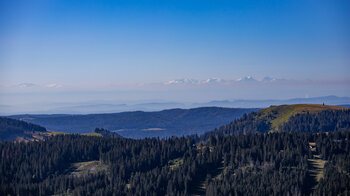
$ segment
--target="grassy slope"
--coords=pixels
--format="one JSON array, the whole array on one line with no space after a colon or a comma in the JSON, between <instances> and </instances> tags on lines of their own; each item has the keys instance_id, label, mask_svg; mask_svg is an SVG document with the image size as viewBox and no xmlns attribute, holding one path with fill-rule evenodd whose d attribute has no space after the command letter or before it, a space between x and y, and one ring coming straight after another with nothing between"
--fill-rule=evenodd
<instances>
[{"instance_id":1,"label":"grassy slope","mask_svg":"<svg viewBox=\"0 0 350 196\"><path fill-rule=\"evenodd\" d=\"M47 137L59 135L69 135L72 133L58 132L52 131L48 131L46 132L35 132L27 133L27 135L19 136L15 138L13 138L13 141L20 142L38 141L46 139ZM92 136L103 137L101 134L93 132L94 133L81 133L80 135L88 136Z\"/></svg>"},{"instance_id":2,"label":"grassy slope","mask_svg":"<svg viewBox=\"0 0 350 196\"><path fill-rule=\"evenodd\" d=\"M271 122L271 130L269 131L277 131L279 126L288 121L290 117L291 117L297 114L309 112L310 113L315 113L320 112L326 110L345 110L350 108L348 108L337 106L333 106L317 104L296 104L294 105L290 105L272 106L268 108L260 110L261 111L257 112L263 114L259 117L261 118L265 118L270 115L273 116L273 120L269 121Z\"/></svg>"},{"instance_id":3,"label":"grassy slope","mask_svg":"<svg viewBox=\"0 0 350 196\"><path fill-rule=\"evenodd\" d=\"M310 177L310 182L311 180L310 186L311 184L310 191L315 190L317 186L320 181L324 176L324 169L325 165L327 162L326 160L322 160L322 158L319 153L318 155L316 152L316 143L314 142L309 142L309 146L313 147L310 149L313 154L313 158L308 160L309 167L308 174Z\"/></svg>"},{"instance_id":4,"label":"grassy slope","mask_svg":"<svg viewBox=\"0 0 350 196\"><path fill-rule=\"evenodd\" d=\"M69 135L73 133L70 133L60 132L52 131L48 131L47 134L48 132L48 136L64 135ZM93 132L91 133L82 133L78 135L91 136L97 136L102 137L102 135L98 133Z\"/></svg>"},{"instance_id":5,"label":"grassy slope","mask_svg":"<svg viewBox=\"0 0 350 196\"><path fill-rule=\"evenodd\" d=\"M85 175L98 173L99 172L105 172L108 170L108 166L104 164L99 161L89 161L85 162L81 162L75 163L72 165L71 172L68 174L77 177L85 176Z\"/></svg>"},{"instance_id":6,"label":"grassy slope","mask_svg":"<svg viewBox=\"0 0 350 196\"><path fill-rule=\"evenodd\" d=\"M80 135L91 136L96 136L101 137L103 136L99 133L98 133L92 132L94 133L84 133Z\"/></svg>"}]
</instances>

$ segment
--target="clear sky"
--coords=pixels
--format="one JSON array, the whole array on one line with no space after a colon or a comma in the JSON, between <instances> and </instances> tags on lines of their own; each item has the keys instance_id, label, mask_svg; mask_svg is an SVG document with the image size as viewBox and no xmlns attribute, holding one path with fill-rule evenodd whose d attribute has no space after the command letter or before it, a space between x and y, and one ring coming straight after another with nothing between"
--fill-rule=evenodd
<instances>
[{"instance_id":1,"label":"clear sky","mask_svg":"<svg viewBox=\"0 0 350 196\"><path fill-rule=\"evenodd\" d=\"M152 97L141 92L169 92L176 95L177 90L190 88L192 92L197 91L201 99L206 96L205 92L215 89L216 97L208 94L207 99L264 98L280 98L329 95L350 96L350 0L290 0L256 1L161 0L157 1L147 0L100 1L78 0L32 0L0 0L0 87L1 91L0 104L7 105L10 100L27 101L37 96L54 91L66 96L69 102L69 92L84 91L75 101L86 98L86 94L97 99L106 98L105 94L96 97L96 91L112 92L113 96L118 96L117 90L138 92L125 95L123 99L171 99L156 93ZM266 76L289 81L288 84L266 87L268 94L261 92L255 94L244 90L259 92L260 84L246 88L234 81L249 74L259 81ZM203 81L209 78L220 78L214 86L205 86ZM182 79L196 80L196 82L180 82L167 85L169 81ZM186 100L186 93L178 99ZM189 95L193 101L196 95ZM173 87L180 83L181 87Z\"/></svg>"}]
</instances>

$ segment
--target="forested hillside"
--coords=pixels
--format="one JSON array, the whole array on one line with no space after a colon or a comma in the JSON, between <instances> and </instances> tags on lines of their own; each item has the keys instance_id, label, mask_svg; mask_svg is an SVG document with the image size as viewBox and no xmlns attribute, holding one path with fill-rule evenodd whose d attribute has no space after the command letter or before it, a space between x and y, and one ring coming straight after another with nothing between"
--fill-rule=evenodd
<instances>
[{"instance_id":1,"label":"forested hillside","mask_svg":"<svg viewBox=\"0 0 350 196\"><path fill-rule=\"evenodd\" d=\"M255 112L243 115L240 119L237 119L230 123L203 135L202 137L208 138L212 134L223 134L225 135L238 134L259 133L292 131L297 132L330 132L344 130L350 130L350 110L346 108L331 106L313 105L307 104L309 105L297 105L275 106Z\"/></svg>"},{"instance_id":2,"label":"forested hillside","mask_svg":"<svg viewBox=\"0 0 350 196\"><path fill-rule=\"evenodd\" d=\"M101 135L102 137L113 138L120 138L123 137L118 134L114 132L112 132L108 130L101 128L96 128L94 131L94 133Z\"/></svg>"},{"instance_id":3,"label":"forested hillside","mask_svg":"<svg viewBox=\"0 0 350 196\"><path fill-rule=\"evenodd\" d=\"M0 143L0 195L51 195L56 194L89 195L189 195L193 194L210 195L326 195L350 194L350 132L314 133L294 133L279 133L210 137L208 141L197 142L195 137L190 138L150 139L137 140L121 138L114 138L93 137L74 135L59 135L43 141L24 143L14 143L4 142ZM317 164L322 165L318 169Z\"/></svg>"},{"instance_id":4,"label":"forested hillside","mask_svg":"<svg viewBox=\"0 0 350 196\"><path fill-rule=\"evenodd\" d=\"M211 131L215 128L228 123L235 119L240 118L243 114L258 110L256 109L224 108L211 107L202 107L204 108L184 109L177 109L165 110L157 112L140 112L142 111L105 114L75 115L23 115L11 116L11 118L19 119L46 127L49 131L54 131L70 133L84 133L93 132L96 127L107 129L113 131L118 130L118 133L124 137L134 138L155 137L163 137L178 136L196 134L201 134L207 131Z\"/></svg>"},{"instance_id":5,"label":"forested hillside","mask_svg":"<svg viewBox=\"0 0 350 196\"><path fill-rule=\"evenodd\" d=\"M39 137L40 137L40 133L45 132L47 130L43 127L29 123L13 119L2 117L0 117L0 141L6 140L13 141L11 140L16 140L18 138L26 139L27 138L34 138L35 135Z\"/></svg>"},{"instance_id":6,"label":"forested hillside","mask_svg":"<svg viewBox=\"0 0 350 196\"><path fill-rule=\"evenodd\" d=\"M102 128L96 128L94 133L85 135L73 134L54 134L44 140L28 142L0 142L0 195L143 195L334 195L350 195L350 110L336 107L308 105L302 109L298 106L275 106L260 111L247 114L227 125L201 136L173 137L166 139L157 138L136 140L121 137L117 134ZM21 121L11 120L18 127L24 126L29 130L35 130L39 127Z\"/></svg>"}]
</instances>

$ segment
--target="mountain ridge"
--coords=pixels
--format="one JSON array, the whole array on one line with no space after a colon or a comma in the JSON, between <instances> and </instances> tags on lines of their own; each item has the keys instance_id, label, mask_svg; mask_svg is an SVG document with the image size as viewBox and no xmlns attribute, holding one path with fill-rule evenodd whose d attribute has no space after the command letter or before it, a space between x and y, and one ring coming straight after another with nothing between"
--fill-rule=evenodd
<instances>
[{"instance_id":1,"label":"mountain ridge","mask_svg":"<svg viewBox=\"0 0 350 196\"><path fill-rule=\"evenodd\" d=\"M163 137L178 136L196 134L200 134L232 121L237 118L241 117L243 114L259 110L254 108L232 108L210 107L200 107L202 108L182 109L172 109L155 112L149 112L141 111L114 113L102 114L76 115L55 115L51 116L39 115L21 115L9 116L12 118L22 120L44 126L51 131L71 133L86 133L91 132L97 127L115 131L124 137L138 138L151 137Z\"/></svg>"},{"instance_id":2,"label":"mountain ridge","mask_svg":"<svg viewBox=\"0 0 350 196\"><path fill-rule=\"evenodd\" d=\"M266 133L289 131L293 131L306 132L310 131L315 132L320 132L340 130L350 130L350 109L345 107L316 104L296 104L292 105L287 105L273 106L248 114L243 115L241 118L218 128L211 132L208 132L202 135L203 139L211 135L222 135L220 134L228 135L233 134Z\"/></svg>"}]
</instances>

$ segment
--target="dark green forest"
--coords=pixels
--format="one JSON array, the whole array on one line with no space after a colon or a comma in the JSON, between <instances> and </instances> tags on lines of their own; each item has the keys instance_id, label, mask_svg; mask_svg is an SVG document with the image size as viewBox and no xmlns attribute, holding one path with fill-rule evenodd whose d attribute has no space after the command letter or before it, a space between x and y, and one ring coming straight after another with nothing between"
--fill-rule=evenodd
<instances>
[{"instance_id":1,"label":"dark green forest","mask_svg":"<svg viewBox=\"0 0 350 196\"><path fill-rule=\"evenodd\" d=\"M256 113L245 115L240 119L202 136L172 137L166 139L152 138L138 140L118 137L112 138L80 135L76 134L51 136L44 140L27 142L0 142L0 195L350 195L350 150L349 111L338 111L300 114L293 117L276 132L269 132L269 123L263 119L256 118ZM101 133L110 133L103 129L95 129Z\"/></svg>"},{"instance_id":2,"label":"dark green forest","mask_svg":"<svg viewBox=\"0 0 350 196\"><path fill-rule=\"evenodd\" d=\"M327 110L316 113L309 113L297 114L281 125L278 130L280 132L331 132L345 130L350 130L350 110ZM208 132L202 135L202 137L207 139L211 135L223 135L261 133L267 133L271 128L271 121L275 117L271 115L268 115L262 118L262 113L257 112L253 112L248 114L244 114L240 119L237 119L232 122L217 129L211 132Z\"/></svg>"},{"instance_id":3,"label":"dark green forest","mask_svg":"<svg viewBox=\"0 0 350 196\"><path fill-rule=\"evenodd\" d=\"M137 140L121 138L109 138L74 135L64 135L52 137L44 141L24 143L16 143L4 142L0 143L1 161L0 195L49 195L66 193L76 195L188 195L192 194L221 195L303 195L307 194L322 195L334 195L341 194L346 195L350 193L350 132L316 133L294 133L281 133L210 137L208 141L196 143L196 137L161 139L149 139ZM108 166L108 171L78 177L70 175L66 172L74 162L99 161ZM317 153L326 163L324 169L324 176L318 184L310 175L311 167L309 161ZM315 152L310 149L309 142L316 143ZM173 160L179 160L175 166Z\"/></svg>"},{"instance_id":4,"label":"dark green forest","mask_svg":"<svg viewBox=\"0 0 350 196\"><path fill-rule=\"evenodd\" d=\"M30 123L28 123L21 121L4 117L0 117L0 141L7 140L13 140L13 138L17 136L21 136L25 135L29 132L46 132L46 128L45 128L41 126Z\"/></svg>"}]
</instances>

